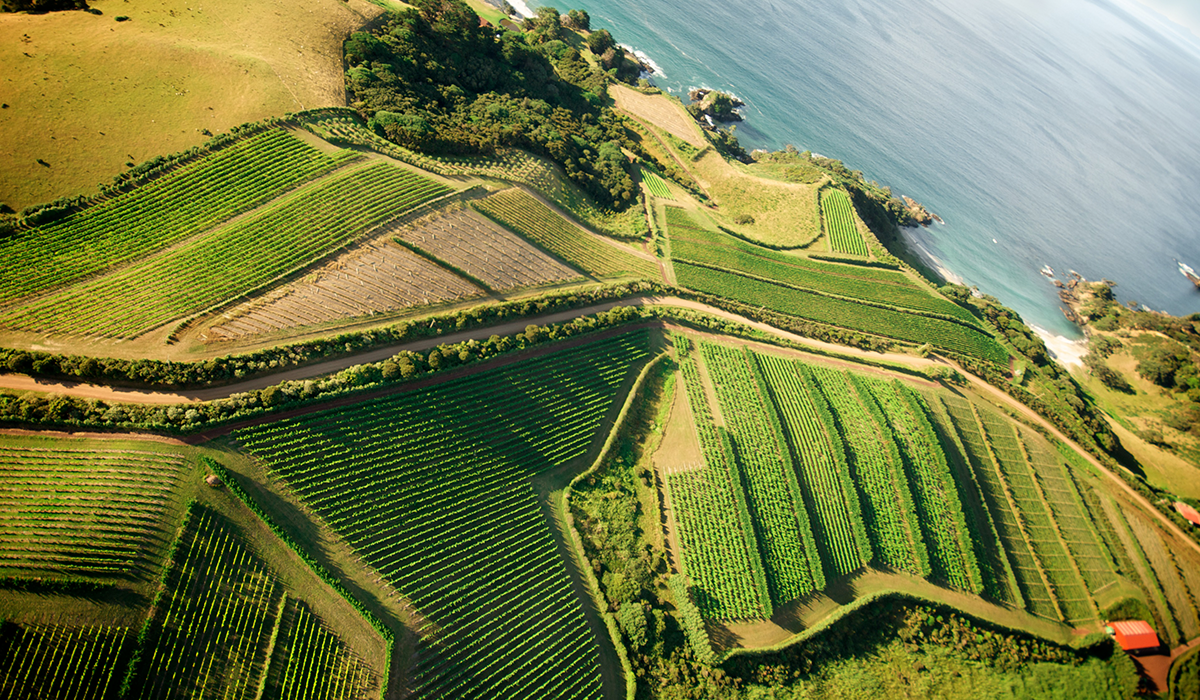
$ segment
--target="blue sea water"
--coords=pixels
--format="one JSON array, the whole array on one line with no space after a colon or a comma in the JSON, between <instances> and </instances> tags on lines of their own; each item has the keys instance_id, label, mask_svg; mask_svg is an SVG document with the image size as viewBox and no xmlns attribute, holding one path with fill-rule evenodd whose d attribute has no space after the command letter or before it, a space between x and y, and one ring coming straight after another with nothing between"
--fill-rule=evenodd
<instances>
[{"instance_id":1,"label":"blue sea water","mask_svg":"<svg viewBox=\"0 0 1200 700\"><path fill-rule=\"evenodd\" d=\"M1055 288L1038 271L1048 264L1063 278L1072 269L1090 279L1114 279L1119 297L1175 314L1200 312L1200 293L1177 271L1176 257L1200 269L1200 39L1133 0L887 0L570 0L623 43L642 52L661 68L652 81L677 95L700 86L730 91L746 102L746 122L737 129L744 147L776 149L788 144L838 159L898 193L910 195L944 218L947 224L913 231L911 237L958 277L1016 309L1029 322L1070 338L1079 335L1061 314Z\"/></svg>"}]
</instances>

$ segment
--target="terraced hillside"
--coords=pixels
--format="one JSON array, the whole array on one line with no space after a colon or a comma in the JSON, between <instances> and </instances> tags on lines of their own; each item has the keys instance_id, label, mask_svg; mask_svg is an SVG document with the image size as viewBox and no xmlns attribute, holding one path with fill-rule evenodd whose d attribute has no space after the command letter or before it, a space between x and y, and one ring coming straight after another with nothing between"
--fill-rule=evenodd
<instances>
[{"instance_id":1,"label":"terraced hillside","mask_svg":"<svg viewBox=\"0 0 1200 700\"><path fill-rule=\"evenodd\" d=\"M974 402L940 390L918 390L904 382L792 360L765 353L677 336L675 342L705 461L700 468L668 472L666 477L671 499L676 505L684 572L693 580L692 594L706 617L729 620L771 617L773 611L865 566L904 572L1074 626L1093 624L1103 617L1101 602L1118 577L1134 574L1115 558L1096 511L1086 505L1076 473L1043 437ZM1186 584L1172 585L1169 563L1150 530L1135 518L1130 545L1142 531L1163 578L1164 591L1183 591L1167 609L1187 611L1172 616L1194 626L1194 603ZM729 512L735 519L719 521L712 514Z\"/></svg>"},{"instance_id":2,"label":"terraced hillside","mask_svg":"<svg viewBox=\"0 0 1200 700\"><path fill-rule=\"evenodd\" d=\"M597 641L585 622L528 477L579 460L592 445L601 422L631 370L649 354L645 332L631 332L481 375L427 389L240 430L236 439L368 562L419 612L421 642L411 673L418 697L599 697L601 686Z\"/></svg>"}]
</instances>

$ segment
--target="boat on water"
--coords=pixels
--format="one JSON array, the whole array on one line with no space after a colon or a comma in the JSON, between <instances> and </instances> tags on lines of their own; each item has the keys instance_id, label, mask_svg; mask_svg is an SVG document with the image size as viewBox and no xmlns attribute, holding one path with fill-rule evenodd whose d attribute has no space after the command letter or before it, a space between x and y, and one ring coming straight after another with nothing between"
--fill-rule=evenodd
<instances>
[{"instance_id":1,"label":"boat on water","mask_svg":"<svg viewBox=\"0 0 1200 700\"><path fill-rule=\"evenodd\" d=\"M1186 264L1180 261L1177 261L1179 266L1180 272L1200 290L1200 275L1197 275L1196 271Z\"/></svg>"}]
</instances>

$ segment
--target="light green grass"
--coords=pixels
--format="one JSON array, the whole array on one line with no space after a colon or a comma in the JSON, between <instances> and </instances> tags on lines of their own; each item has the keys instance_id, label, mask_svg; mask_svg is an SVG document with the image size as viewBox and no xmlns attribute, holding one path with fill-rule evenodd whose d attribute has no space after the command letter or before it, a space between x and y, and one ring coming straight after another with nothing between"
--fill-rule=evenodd
<instances>
[{"instance_id":1,"label":"light green grass","mask_svg":"<svg viewBox=\"0 0 1200 700\"><path fill-rule=\"evenodd\" d=\"M344 104L342 40L382 10L362 0L258 0L248 3L235 0L212 0L201 3L161 3L148 0L96 0L91 6L104 12L98 16L82 12L56 12L40 15L0 13L0 72L5 81L0 133L18 135L0 144L0 201L18 210L65 195L88 193L133 163L201 144L208 138L204 131L217 133L247 122L321 106ZM114 22L117 15L130 16L129 22Z\"/></svg>"}]
</instances>

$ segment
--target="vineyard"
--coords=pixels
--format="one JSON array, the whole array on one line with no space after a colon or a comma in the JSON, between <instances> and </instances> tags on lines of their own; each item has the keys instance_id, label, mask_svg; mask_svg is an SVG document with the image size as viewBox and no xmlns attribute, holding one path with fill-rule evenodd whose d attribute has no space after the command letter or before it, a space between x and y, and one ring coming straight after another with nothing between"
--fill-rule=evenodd
<instances>
[{"instance_id":1,"label":"vineyard","mask_svg":"<svg viewBox=\"0 0 1200 700\"><path fill-rule=\"evenodd\" d=\"M38 579L121 578L152 570L166 525L180 509L174 492L187 467L177 456L113 450L34 449L0 445L0 561L0 575Z\"/></svg>"},{"instance_id":2,"label":"vineyard","mask_svg":"<svg viewBox=\"0 0 1200 700\"><path fill-rule=\"evenodd\" d=\"M481 281L490 288L501 291L578 279L578 273L542 252L536 247L469 209L460 209L455 211L445 211L396 231L396 237L459 270Z\"/></svg>"},{"instance_id":3,"label":"vineyard","mask_svg":"<svg viewBox=\"0 0 1200 700\"><path fill-rule=\"evenodd\" d=\"M860 384L853 381L854 375L817 366L808 366L801 369L819 389L832 410L838 430L842 434L846 447L850 476L859 488L866 530L871 534L878 564L924 577L930 575L929 556L918 522L910 484L903 470L894 440L879 423L879 410L869 393L863 392Z\"/></svg>"},{"instance_id":4,"label":"vineyard","mask_svg":"<svg viewBox=\"0 0 1200 700\"><path fill-rule=\"evenodd\" d=\"M483 295L482 290L461 277L388 240L386 234L352 246L302 279L234 307L223 313L206 333L212 340L229 340L280 330L314 325L374 314L390 313L417 306L458 300Z\"/></svg>"},{"instance_id":5,"label":"vineyard","mask_svg":"<svg viewBox=\"0 0 1200 700\"><path fill-rule=\"evenodd\" d=\"M868 250L856 226L852 207L849 198L845 192L839 189L828 188L822 191L820 203L830 248L834 252L863 256L868 256Z\"/></svg>"},{"instance_id":6,"label":"vineyard","mask_svg":"<svg viewBox=\"0 0 1200 700\"><path fill-rule=\"evenodd\" d=\"M655 172L647 167L642 167L641 172L642 178L649 191L653 196L665 199L672 199L674 198L666 182Z\"/></svg>"},{"instance_id":7,"label":"vineyard","mask_svg":"<svg viewBox=\"0 0 1200 700\"><path fill-rule=\"evenodd\" d=\"M537 246L584 272L599 277L636 276L654 279L657 275L657 266L652 259L641 257L595 236L563 218L522 190L510 189L492 195L473 204L477 209L490 218L516 232Z\"/></svg>"},{"instance_id":8,"label":"vineyard","mask_svg":"<svg viewBox=\"0 0 1200 700\"><path fill-rule=\"evenodd\" d=\"M699 372L698 361L687 337L675 336L674 343L704 460L704 468L671 474L666 478L671 500L675 506L682 549L683 572L693 581L692 594L700 611L705 617L719 619L742 619L768 617L772 608L763 565L732 453L714 419Z\"/></svg>"},{"instance_id":9,"label":"vineyard","mask_svg":"<svg viewBox=\"0 0 1200 700\"><path fill-rule=\"evenodd\" d=\"M1099 614L1093 594L1114 582L1114 558L1085 502L1086 493L1061 456L1038 435L1015 427L1006 417L942 391L919 392L904 383L704 341L696 353L687 337L675 336L675 345L705 462L704 468L666 471L667 484L676 513L684 572L692 581L697 607L710 619L768 618L772 610L867 565L914 574L950 588L1025 608L1036 615L1073 625L1094 622ZM1162 571L1169 599L1190 601L1191 587L1200 580L1185 583L1165 550L1143 529L1147 567ZM1191 613L1182 626L1200 625L1200 618ZM1141 541L1135 525L1127 539Z\"/></svg>"},{"instance_id":10,"label":"vineyard","mask_svg":"<svg viewBox=\"0 0 1200 700\"><path fill-rule=\"evenodd\" d=\"M134 337L180 317L203 310L303 266L362 235L371 228L448 191L446 187L403 169L382 162L331 177L284 199L251 216L127 268L38 301L21 310L0 317L0 326L40 333L63 333L125 338Z\"/></svg>"},{"instance_id":11,"label":"vineyard","mask_svg":"<svg viewBox=\"0 0 1200 700\"><path fill-rule=\"evenodd\" d=\"M832 421L828 406L806 374L798 370L796 365L774 355L754 355L766 377L771 397L782 417L789 448L797 466L797 477L804 494L828 579L851 573L875 558L863 523L861 503L846 463L844 444Z\"/></svg>"},{"instance_id":12,"label":"vineyard","mask_svg":"<svg viewBox=\"0 0 1200 700\"><path fill-rule=\"evenodd\" d=\"M650 356L646 332L635 331L434 387L241 430L234 436L307 506L363 556L426 620L412 678L417 697L599 697L601 684L596 640L589 631L528 477L581 458L592 444L605 414L633 369Z\"/></svg>"},{"instance_id":13,"label":"vineyard","mask_svg":"<svg viewBox=\"0 0 1200 700\"><path fill-rule=\"evenodd\" d=\"M138 655L129 672L130 687L129 698L191 697L259 698L262 686L273 673L281 677L280 690L294 697L314 697L365 698L378 693L379 677L349 655L341 641L324 630L318 621L294 612L283 629L289 598L270 570L245 545L223 517L200 505L192 507L166 572L163 587L152 608ZM286 665L276 672L276 662Z\"/></svg>"},{"instance_id":14,"label":"vineyard","mask_svg":"<svg viewBox=\"0 0 1200 700\"><path fill-rule=\"evenodd\" d=\"M278 197L283 192L361 156L347 151L331 158L283 131L275 128L250 137L194 161L129 192L112 197L54 223L27 230L0 241L0 303L70 284L110 267L138 259L211 228L232 217Z\"/></svg>"},{"instance_id":15,"label":"vineyard","mask_svg":"<svg viewBox=\"0 0 1200 700\"><path fill-rule=\"evenodd\" d=\"M774 604L779 605L824 587L823 570L790 454L785 447L774 405L764 399L765 386L757 367L748 353L720 345L705 343L701 345L702 356L709 371L734 452L734 458L745 481L746 498L761 551L768 584Z\"/></svg>"},{"instance_id":16,"label":"vineyard","mask_svg":"<svg viewBox=\"0 0 1200 700\"><path fill-rule=\"evenodd\" d=\"M674 267L679 283L683 286L703 292L727 297L755 307L763 307L777 312L818 322L915 344L929 343L944 350L976 357L1007 366L1009 355L997 341L982 331L943 319L872 306L795 289L767 281L676 261Z\"/></svg>"},{"instance_id":17,"label":"vineyard","mask_svg":"<svg viewBox=\"0 0 1200 700\"><path fill-rule=\"evenodd\" d=\"M120 670L134 644L135 633L127 628L107 626L73 627L40 624L18 625L11 623L0 623L0 696L7 698L36 698L40 700L106 700L113 697L121 682Z\"/></svg>"},{"instance_id":18,"label":"vineyard","mask_svg":"<svg viewBox=\"0 0 1200 700\"><path fill-rule=\"evenodd\" d=\"M804 291L817 292L956 319L968 325L979 325L978 321L969 311L945 298L926 289L901 272L883 269L817 262L797 255L773 251L743 241L727 234L711 232L698 226L683 210L676 207L666 207L667 226L671 237L673 257L686 262L755 277Z\"/></svg>"}]
</instances>

